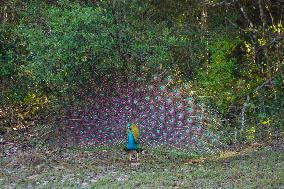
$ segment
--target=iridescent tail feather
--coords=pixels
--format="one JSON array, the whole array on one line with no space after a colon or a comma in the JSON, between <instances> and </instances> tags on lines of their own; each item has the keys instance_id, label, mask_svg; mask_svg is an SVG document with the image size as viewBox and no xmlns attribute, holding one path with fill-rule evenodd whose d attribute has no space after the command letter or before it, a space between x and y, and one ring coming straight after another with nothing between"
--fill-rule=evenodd
<instances>
[{"instance_id":1,"label":"iridescent tail feather","mask_svg":"<svg viewBox=\"0 0 284 189\"><path fill-rule=\"evenodd\" d=\"M195 115L192 97L190 95L190 85L185 85L175 84L173 77L157 77L150 81L150 83L146 83L146 79L141 76L141 78L130 80L126 83L122 77L114 78L102 82L104 86L92 100L95 104L91 107L86 108L82 111L73 112L70 120L73 119L69 124L74 130L81 144L88 145L119 145L127 142L127 135L125 131L126 125L131 122L130 128L133 134L135 141L140 143L140 145L155 146L166 146L181 149L190 149L196 145L203 135L203 128L194 123L193 118Z\"/></svg>"}]
</instances>

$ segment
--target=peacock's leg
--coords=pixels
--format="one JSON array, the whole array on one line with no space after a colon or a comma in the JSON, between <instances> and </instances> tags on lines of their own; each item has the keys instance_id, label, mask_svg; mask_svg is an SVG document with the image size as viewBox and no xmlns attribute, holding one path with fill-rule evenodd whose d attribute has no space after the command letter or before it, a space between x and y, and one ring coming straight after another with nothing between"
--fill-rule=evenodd
<instances>
[{"instance_id":1,"label":"peacock's leg","mask_svg":"<svg viewBox=\"0 0 284 189\"><path fill-rule=\"evenodd\" d=\"M138 163L139 158L138 155L138 151L136 154L136 159Z\"/></svg>"}]
</instances>

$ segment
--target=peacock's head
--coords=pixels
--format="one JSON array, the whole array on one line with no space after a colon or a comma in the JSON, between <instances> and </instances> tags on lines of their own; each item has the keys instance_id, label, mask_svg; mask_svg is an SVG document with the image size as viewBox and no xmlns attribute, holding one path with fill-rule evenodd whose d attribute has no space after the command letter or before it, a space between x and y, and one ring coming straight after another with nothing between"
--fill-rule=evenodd
<instances>
[{"instance_id":1,"label":"peacock's head","mask_svg":"<svg viewBox=\"0 0 284 189\"><path fill-rule=\"evenodd\" d=\"M131 128L131 124L130 121L127 125L127 128L130 129Z\"/></svg>"}]
</instances>

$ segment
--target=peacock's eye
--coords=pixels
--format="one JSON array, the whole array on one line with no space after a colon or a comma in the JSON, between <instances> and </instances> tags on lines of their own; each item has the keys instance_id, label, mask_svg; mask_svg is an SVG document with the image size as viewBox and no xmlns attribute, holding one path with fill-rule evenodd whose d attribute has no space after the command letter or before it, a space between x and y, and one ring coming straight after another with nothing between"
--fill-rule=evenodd
<instances>
[{"instance_id":1,"label":"peacock's eye","mask_svg":"<svg viewBox=\"0 0 284 189\"><path fill-rule=\"evenodd\" d=\"M189 108L188 106L187 111L190 112L191 110L190 106Z\"/></svg>"}]
</instances>

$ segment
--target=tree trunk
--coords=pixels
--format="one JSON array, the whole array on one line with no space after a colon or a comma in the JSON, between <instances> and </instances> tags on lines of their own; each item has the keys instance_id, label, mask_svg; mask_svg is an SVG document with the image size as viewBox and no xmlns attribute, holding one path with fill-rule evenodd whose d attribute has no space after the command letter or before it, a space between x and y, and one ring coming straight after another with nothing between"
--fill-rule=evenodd
<instances>
[{"instance_id":1,"label":"tree trunk","mask_svg":"<svg viewBox=\"0 0 284 189\"><path fill-rule=\"evenodd\" d=\"M241 131L244 131L245 129L245 118L246 110L249 100L249 95L247 95L245 103L243 105L241 112Z\"/></svg>"}]
</instances>

